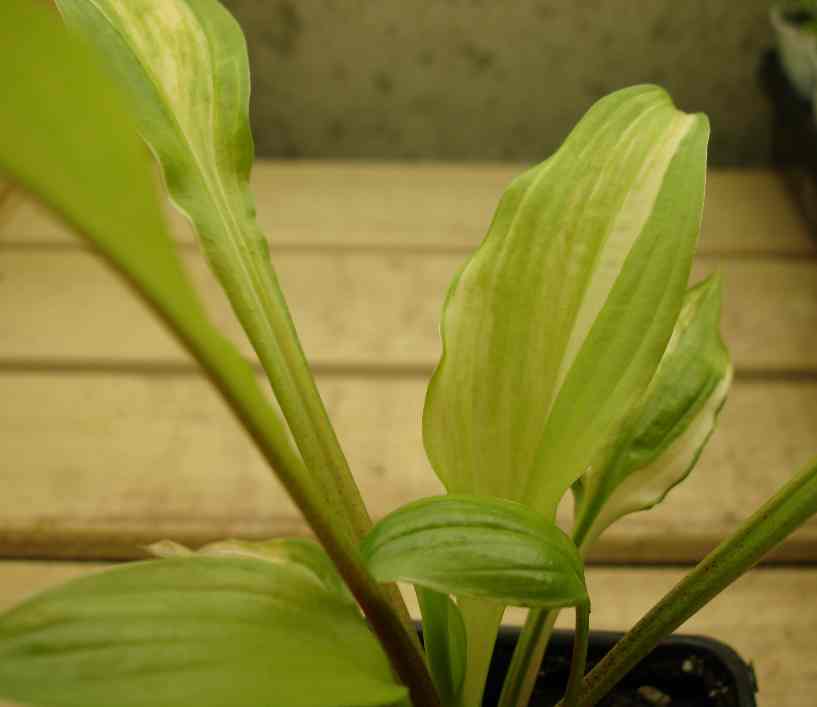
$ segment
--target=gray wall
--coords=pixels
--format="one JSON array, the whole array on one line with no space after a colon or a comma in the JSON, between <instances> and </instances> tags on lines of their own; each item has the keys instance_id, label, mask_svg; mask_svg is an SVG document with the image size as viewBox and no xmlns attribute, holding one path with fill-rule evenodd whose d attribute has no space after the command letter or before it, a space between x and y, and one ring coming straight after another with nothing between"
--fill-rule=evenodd
<instances>
[{"instance_id":1,"label":"gray wall","mask_svg":"<svg viewBox=\"0 0 817 707\"><path fill-rule=\"evenodd\" d=\"M772 40L767 18L769 0L538 0L226 0L247 34L254 77L253 122L258 154L278 157L537 161L550 153L593 100L619 87L641 82L656 82L666 87L683 110L708 112L713 126L711 161L716 164L747 165L763 163L768 157L769 110L754 77L759 56Z\"/></svg>"}]
</instances>

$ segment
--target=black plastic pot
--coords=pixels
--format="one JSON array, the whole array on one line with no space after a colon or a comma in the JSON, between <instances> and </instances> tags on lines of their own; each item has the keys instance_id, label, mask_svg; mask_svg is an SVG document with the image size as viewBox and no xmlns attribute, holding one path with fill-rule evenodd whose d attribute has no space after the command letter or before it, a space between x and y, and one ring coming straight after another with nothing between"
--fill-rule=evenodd
<instances>
[{"instance_id":1,"label":"black plastic pot","mask_svg":"<svg viewBox=\"0 0 817 707\"><path fill-rule=\"evenodd\" d=\"M783 71L776 51L771 50L764 55L760 65L759 76L762 85L773 106L772 143L772 157L774 164L780 168L786 176L787 182L808 222L812 235L817 236L817 123L810 102L799 96Z\"/></svg>"},{"instance_id":2,"label":"black plastic pot","mask_svg":"<svg viewBox=\"0 0 817 707\"><path fill-rule=\"evenodd\" d=\"M709 638L694 636L673 636L663 642L646 658L599 704L608 707L756 707L755 695L757 688L753 670L728 646ZM531 707L552 707L561 696L568 677L573 633L556 631L552 638L541 668L539 679L531 703ZM518 630L503 628L496 646L487 683L484 707L494 707L498 701L503 679L511 658L518 634ZM593 666L609 651L622 634L606 632L592 632L587 662Z\"/></svg>"}]
</instances>

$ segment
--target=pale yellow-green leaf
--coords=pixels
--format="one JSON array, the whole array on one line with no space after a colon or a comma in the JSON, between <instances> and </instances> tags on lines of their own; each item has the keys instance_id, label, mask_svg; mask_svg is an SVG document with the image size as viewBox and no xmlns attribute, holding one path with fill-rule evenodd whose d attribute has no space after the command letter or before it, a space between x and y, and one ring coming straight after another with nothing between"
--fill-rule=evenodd
<instances>
[{"instance_id":1,"label":"pale yellow-green leaf","mask_svg":"<svg viewBox=\"0 0 817 707\"><path fill-rule=\"evenodd\" d=\"M222 285L269 378L276 397L304 461L318 483L327 503L364 533L369 526L368 516L325 412L269 257L266 241L256 222L254 200L248 185L254 150L249 123L250 75L245 41L240 27L218 0L56 0L68 26L101 51L120 86L132 97L139 132L158 158L172 202L190 219L215 274Z\"/></svg>"},{"instance_id":2,"label":"pale yellow-green leaf","mask_svg":"<svg viewBox=\"0 0 817 707\"><path fill-rule=\"evenodd\" d=\"M81 579L44 593L0 615L0 697L34 705L74 707L111 706L151 707L257 705L278 699L291 706L314 707L395 704L406 692L394 681L387 658L356 606L290 563L263 561L253 558L195 556L129 566ZM164 224L150 158L128 114L128 105L88 49L66 32L53 13L32 3L0 2L0 70L4 107L0 112L0 173L39 197L85 239L143 296L203 367L298 500L313 511L321 509L318 498L273 409L257 385L253 369L211 326L181 265ZM327 672L312 691L303 691L305 677L313 675L316 661Z\"/></svg>"},{"instance_id":3,"label":"pale yellow-green leaf","mask_svg":"<svg viewBox=\"0 0 817 707\"><path fill-rule=\"evenodd\" d=\"M703 206L708 122L704 116L679 112L663 89L639 85L613 94L594 104L553 157L516 179L504 194L485 241L454 280L445 303L442 326L444 352L428 389L423 425L425 446L433 467L449 491L498 496L524 502L552 517L565 490L615 441L623 421L642 398L668 342L684 296Z\"/></svg>"},{"instance_id":4,"label":"pale yellow-green leaf","mask_svg":"<svg viewBox=\"0 0 817 707\"><path fill-rule=\"evenodd\" d=\"M296 450L291 445L287 431L259 387L251 367L211 325L183 269L164 222L151 162L129 113L130 106L99 65L99 59L72 37L51 13L40 14L23 2L0 3L0 70L7 109L0 111L0 171L41 199L102 254L144 298L204 368L286 484L302 500L313 493Z\"/></svg>"},{"instance_id":5,"label":"pale yellow-green leaf","mask_svg":"<svg viewBox=\"0 0 817 707\"><path fill-rule=\"evenodd\" d=\"M720 278L713 276L689 291L672 337L642 404L627 424L620 444L613 456L597 467L593 467L576 485L577 505L577 532L585 549L614 521L626 514L650 508L662 501L671 489L687 477L713 431L732 379L732 367L719 331L721 296Z\"/></svg>"}]
</instances>

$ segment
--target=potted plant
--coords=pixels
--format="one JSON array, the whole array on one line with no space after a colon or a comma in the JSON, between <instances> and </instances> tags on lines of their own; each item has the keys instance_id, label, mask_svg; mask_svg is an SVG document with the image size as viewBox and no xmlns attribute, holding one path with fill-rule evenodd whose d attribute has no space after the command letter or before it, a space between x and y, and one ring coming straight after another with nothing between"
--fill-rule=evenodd
<instances>
[{"instance_id":1,"label":"potted plant","mask_svg":"<svg viewBox=\"0 0 817 707\"><path fill-rule=\"evenodd\" d=\"M811 101L817 81L817 2L813 0L798 0L773 6L770 12L770 18L775 34L780 61L788 79L799 96L804 100Z\"/></svg>"},{"instance_id":2,"label":"potted plant","mask_svg":"<svg viewBox=\"0 0 817 707\"><path fill-rule=\"evenodd\" d=\"M815 118L814 103L817 92L817 3L813 0L801 0L772 7L770 16L776 37L776 51L768 51L761 62L760 77L764 88L773 105L772 154L773 162L782 169L790 187L814 234L817 227L817 118Z\"/></svg>"},{"instance_id":3,"label":"potted plant","mask_svg":"<svg viewBox=\"0 0 817 707\"><path fill-rule=\"evenodd\" d=\"M481 702L503 609L512 604L531 608L496 698L503 707L528 705L557 611L571 609L576 621L562 705L595 705L672 631L817 510L817 463L800 472L670 592L588 672L590 599L584 580L583 553L619 517L657 504L686 477L714 427L731 379L731 362L719 336L720 282L715 277L686 289L703 204L708 124L704 116L681 113L658 86L637 86L606 96L591 108L555 154L510 183L485 240L454 280L444 304L443 355L429 386L423 418L425 450L449 493L407 504L373 526L318 395L255 219L248 179L253 153L248 123L248 67L243 37L236 23L216 0L57 0L66 26L36 3L14 0L0 5L0 42L7 109L0 112L0 170L60 214L140 294L201 365L306 518L318 540L225 541L192 551L167 540L152 548L158 559L125 565L56 587L0 615L0 697L36 705L226 705L477 707ZM178 260L162 216L151 160L142 139L160 164L169 198L190 219L271 383L274 401L262 392L249 365L211 325ZM397 580L414 584L424 618L422 647L395 587ZM577 518L569 536L553 522L556 506L570 489L576 497Z\"/></svg>"}]
</instances>

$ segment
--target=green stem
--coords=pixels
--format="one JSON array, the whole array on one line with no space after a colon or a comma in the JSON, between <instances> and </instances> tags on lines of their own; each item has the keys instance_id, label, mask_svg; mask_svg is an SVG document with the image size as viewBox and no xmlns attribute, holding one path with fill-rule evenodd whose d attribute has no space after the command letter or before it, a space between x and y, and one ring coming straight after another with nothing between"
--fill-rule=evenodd
<instances>
[{"instance_id":1,"label":"green stem","mask_svg":"<svg viewBox=\"0 0 817 707\"><path fill-rule=\"evenodd\" d=\"M540 668L560 610L531 609L518 639L504 683L498 707L527 707L533 692ZM579 514L579 519L573 533L573 539L583 556L594 539L587 536L593 524L587 520L593 513L584 512Z\"/></svg>"},{"instance_id":2,"label":"green stem","mask_svg":"<svg viewBox=\"0 0 817 707\"><path fill-rule=\"evenodd\" d=\"M586 665L589 639L589 626L590 604L586 603L575 608L576 622L570 671L567 687L562 702L563 707L576 707Z\"/></svg>"},{"instance_id":3,"label":"green stem","mask_svg":"<svg viewBox=\"0 0 817 707\"><path fill-rule=\"evenodd\" d=\"M341 509L348 519L356 539L360 541L372 527L371 519L330 420L303 350L282 291L271 265L265 262L262 271L253 270L256 291L263 295L264 313L274 334L277 351L270 351L263 338L252 336L252 321L243 322L249 333L259 358L271 383L277 399L308 469L317 478L323 479L329 501ZM240 319L242 310L236 307ZM332 498L333 489L338 498Z\"/></svg>"},{"instance_id":4,"label":"green stem","mask_svg":"<svg viewBox=\"0 0 817 707\"><path fill-rule=\"evenodd\" d=\"M263 338L252 337L252 320L243 322L270 381L282 411L311 476L316 479L329 505L342 513L348 521L343 532L350 532L354 541L359 542L372 527L372 522L327 413L302 347L283 294L271 265L267 260L261 273L253 271L257 291L263 294L264 310L279 349L272 355ZM395 584L384 588L386 598L398 615L419 652L420 646L405 603ZM237 315L241 316L242 308L236 307Z\"/></svg>"},{"instance_id":5,"label":"green stem","mask_svg":"<svg viewBox=\"0 0 817 707\"><path fill-rule=\"evenodd\" d=\"M201 365L273 469L334 563L369 620L385 651L395 672L408 688L414 707L439 707L439 700L414 632L407 631L399 613L395 611L386 589L373 580L361 558L357 543L348 531L339 531L339 524L315 479L306 473L303 461L289 443L280 420L257 386L246 384L246 377L252 375L249 367L234 365L231 358L225 356L221 340L203 336L183 318L173 321L161 304L144 293L161 317L175 324L174 331Z\"/></svg>"},{"instance_id":6,"label":"green stem","mask_svg":"<svg viewBox=\"0 0 817 707\"><path fill-rule=\"evenodd\" d=\"M463 707L479 707L482 703L484 688L497 635L505 607L492 601L458 596L457 602L462 614L465 626L467 639L467 661L465 677L461 693L461 703Z\"/></svg>"},{"instance_id":7,"label":"green stem","mask_svg":"<svg viewBox=\"0 0 817 707\"><path fill-rule=\"evenodd\" d=\"M662 640L736 579L752 567L770 550L817 512L817 459L815 459L781 489L722 543L662 599L630 630L586 677L583 683L578 703L578 707L592 707L603 697L643 658Z\"/></svg>"},{"instance_id":8,"label":"green stem","mask_svg":"<svg viewBox=\"0 0 817 707\"><path fill-rule=\"evenodd\" d=\"M603 529L598 528L595 523L603 507L608 494L602 493L590 486L585 492L583 501L577 504L575 523L572 534L572 539L584 558L590 547L595 543ZM592 480L587 483L592 484Z\"/></svg>"},{"instance_id":9,"label":"green stem","mask_svg":"<svg viewBox=\"0 0 817 707\"><path fill-rule=\"evenodd\" d=\"M498 707L524 707L529 703L540 669L541 663L548 645L559 610L530 609L525 624L519 636L503 686Z\"/></svg>"}]
</instances>

